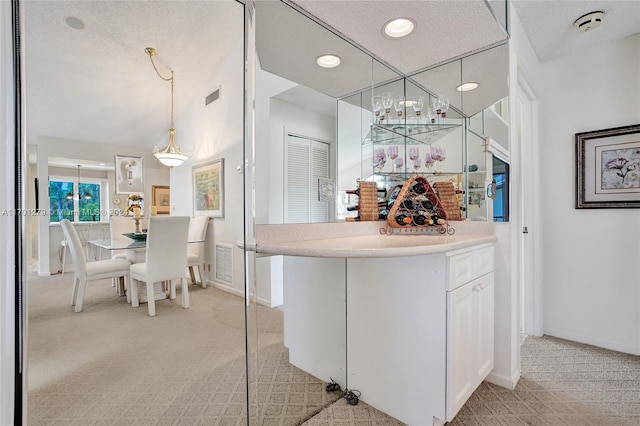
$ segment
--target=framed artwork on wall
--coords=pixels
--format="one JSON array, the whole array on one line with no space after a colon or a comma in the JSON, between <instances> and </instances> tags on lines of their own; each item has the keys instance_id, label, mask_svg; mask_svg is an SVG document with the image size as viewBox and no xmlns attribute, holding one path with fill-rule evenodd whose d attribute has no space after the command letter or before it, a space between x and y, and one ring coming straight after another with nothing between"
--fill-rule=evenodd
<instances>
[{"instance_id":1,"label":"framed artwork on wall","mask_svg":"<svg viewBox=\"0 0 640 426\"><path fill-rule=\"evenodd\" d=\"M116 194L131 194L135 193L139 194L144 192L143 179L143 157L136 157L119 155L115 155L115 174Z\"/></svg>"},{"instance_id":2,"label":"framed artwork on wall","mask_svg":"<svg viewBox=\"0 0 640 426\"><path fill-rule=\"evenodd\" d=\"M193 189L194 215L204 215L221 218L224 217L224 159L218 159L192 167Z\"/></svg>"},{"instance_id":3,"label":"framed artwork on wall","mask_svg":"<svg viewBox=\"0 0 640 426\"><path fill-rule=\"evenodd\" d=\"M576 209L605 208L640 208L640 124L627 126L579 133L575 134L576 154Z\"/></svg>"},{"instance_id":4,"label":"framed artwork on wall","mask_svg":"<svg viewBox=\"0 0 640 426\"><path fill-rule=\"evenodd\" d=\"M152 185L152 205L156 208L155 212L160 215L165 214L170 214L170 187L168 186Z\"/></svg>"}]
</instances>

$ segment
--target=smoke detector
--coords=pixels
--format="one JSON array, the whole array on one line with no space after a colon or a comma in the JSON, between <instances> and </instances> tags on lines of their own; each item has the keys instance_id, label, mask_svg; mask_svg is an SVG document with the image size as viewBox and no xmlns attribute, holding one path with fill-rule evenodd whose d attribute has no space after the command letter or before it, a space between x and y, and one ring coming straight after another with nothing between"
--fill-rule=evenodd
<instances>
[{"instance_id":1,"label":"smoke detector","mask_svg":"<svg viewBox=\"0 0 640 426\"><path fill-rule=\"evenodd\" d=\"M586 32L598 28L601 24L604 18L604 12L600 11L595 11L584 15L580 17L574 22L574 26L581 32Z\"/></svg>"}]
</instances>

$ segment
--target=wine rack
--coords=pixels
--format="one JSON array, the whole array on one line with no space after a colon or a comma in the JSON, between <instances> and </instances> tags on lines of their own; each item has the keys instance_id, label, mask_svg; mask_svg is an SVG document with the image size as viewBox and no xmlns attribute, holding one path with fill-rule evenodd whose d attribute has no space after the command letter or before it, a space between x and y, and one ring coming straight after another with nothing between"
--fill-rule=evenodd
<instances>
[{"instance_id":1,"label":"wine rack","mask_svg":"<svg viewBox=\"0 0 640 426\"><path fill-rule=\"evenodd\" d=\"M387 219L388 229L387 233L393 233L397 230L401 230L405 233L416 233L415 230L423 228L428 229L435 229L438 233L442 234L446 233L450 235L456 231L452 228L448 226L447 213L440 199L427 180L424 176L414 176L406 181L402 187L390 211Z\"/></svg>"}]
</instances>

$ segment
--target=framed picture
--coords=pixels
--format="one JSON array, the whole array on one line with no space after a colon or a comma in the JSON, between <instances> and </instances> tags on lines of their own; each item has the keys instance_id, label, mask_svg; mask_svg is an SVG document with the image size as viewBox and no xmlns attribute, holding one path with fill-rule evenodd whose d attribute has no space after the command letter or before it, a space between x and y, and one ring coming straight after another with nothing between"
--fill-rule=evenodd
<instances>
[{"instance_id":1,"label":"framed picture","mask_svg":"<svg viewBox=\"0 0 640 426\"><path fill-rule=\"evenodd\" d=\"M193 180L194 215L205 215L213 217L224 217L224 159L219 159L203 164L193 166L192 170Z\"/></svg>"},{"instance_id":2,"label":"framed picture","mask_svg":"<svg viewBox=\"0 0 640 426\"><path fill-rule=\"evenodd\" d=\"M170 214L170 187L168 186L152 185L152 206L156 206L156 214Z\"/></svg>"},{"instance_id":3,"label":"framed picture","mask_svg":"<svg viewBox=\"0 0 640 426\"><path fill-rule=\"evenodd\" d=\"M139 194L144 192L143 179L143 157L133 157L129 156L115 155L115 172L116 194L130 194L135 193Z\"/></svg>"},{"instance_id":4,"label":"framed picture","mask_svg":"<svg viewBox=\"0 0 640 426\"><path fill-rule=\"evenodd\" d=\"M640 124L628 126L580 133L575 134L576 152L576 209L601 208L640 208Z\"/></svg>"}]
</instances>

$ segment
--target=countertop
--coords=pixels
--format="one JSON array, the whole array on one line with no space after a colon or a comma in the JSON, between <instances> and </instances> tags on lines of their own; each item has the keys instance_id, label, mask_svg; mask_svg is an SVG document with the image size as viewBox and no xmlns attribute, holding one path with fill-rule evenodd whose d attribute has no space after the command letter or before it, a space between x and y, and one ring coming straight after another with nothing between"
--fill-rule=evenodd
<instances>
[{"instance_id":1,"label":"countertop","mask_svg":"<svg viewBox=\"0 0 640 426\"><path fill-rule=\"evenodd\" d=\"M355 236L301 241L277 242L267 242L255 245L255 252L261 255L282 255L312 257L347 258L369 258L410 256L423 255L447 252L481 244L494 242L498 239L492 234L430 235L378 235Z\"/></svg>"}]
</instances>

